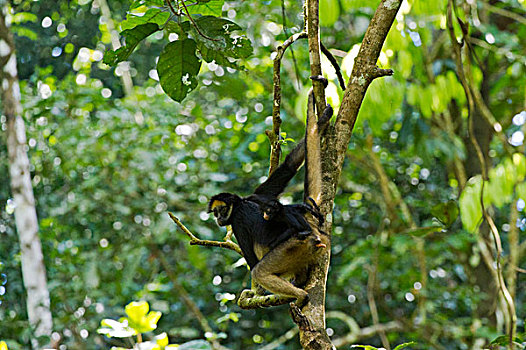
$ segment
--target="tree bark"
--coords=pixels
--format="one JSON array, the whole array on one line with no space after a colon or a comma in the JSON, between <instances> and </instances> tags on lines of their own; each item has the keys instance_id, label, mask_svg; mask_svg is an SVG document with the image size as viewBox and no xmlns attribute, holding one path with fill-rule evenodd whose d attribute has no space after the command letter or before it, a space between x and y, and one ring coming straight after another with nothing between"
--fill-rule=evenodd
<instances>
[{"instance_id":1,"label":"tree bark","mask_svg":"<svg viewBox=\"0 0 526 350\"><path fill-rule=\"evenodd\" d=\"M30 324L34 329L33 348L40 348L36 338L42 336L50 336L52 328L52 318L50 310L50 301L46 278L46 274L40 240L38 234L38 224L34 197L31 183L27 151L25 127L21 113L20 92L17 71L15 49L13 36L9 29L11 17L10 8L7 4L3 2L0 17L0 74L2 81L0 88L3 107L3 111L7 118L7 140L8 158L12 193L15 204L15 221L20 243L23 280L27 293L27 311Z\"/></svg>"}]
</instances>

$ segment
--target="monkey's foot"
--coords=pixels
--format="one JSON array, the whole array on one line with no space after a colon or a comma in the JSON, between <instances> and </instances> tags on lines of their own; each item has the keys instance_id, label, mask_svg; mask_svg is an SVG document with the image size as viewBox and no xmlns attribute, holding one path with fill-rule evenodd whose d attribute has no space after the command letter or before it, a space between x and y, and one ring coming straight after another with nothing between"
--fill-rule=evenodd
<instances>
[{"instance_id":1,"label":"monkey's foot","mask_svg":"<svg viewBox=\"0 0 526 350\"><path fill-rule=\"evenodd\" d=\"M314 329L309 320L303 313L300 308L294 303L290 303L290 313L293 320L298 326L301 330L314 332Z\"/></svg>"}]
</instances>

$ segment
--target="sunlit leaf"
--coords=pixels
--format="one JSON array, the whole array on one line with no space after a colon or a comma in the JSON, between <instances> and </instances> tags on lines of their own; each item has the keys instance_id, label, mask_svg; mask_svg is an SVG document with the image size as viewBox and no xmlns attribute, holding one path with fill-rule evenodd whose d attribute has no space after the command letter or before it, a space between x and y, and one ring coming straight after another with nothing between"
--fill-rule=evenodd
<instances>
[{"instance_id":1,"label":"sunlit leaf","mask_svg":"<svg viewBox=\"0 0 526 350\"><path fill-rule=\"evenodd\" d=\"M122 31L131 29L141 25L150 24L155 24L158 26L163 26L166 22L170 16L170 12L164 12L159 9L155 8L151 8L146 11L143 16L138 16L131 14L128 15L126 20L121 23L121 29Z\"/></svg>"},{"instance_id":2,"label":"sunlit leaf","mask_svg":"<svg viewBox=\"0 0 526 350\"><path fill-rule=\"evenodd\" d=\"M27 12L17 12L19 13L15 13L12 17L12 23L17 24L27 22L31 22L35 23L38 21L38 17L35 14Z\"/></svg>"},{"instance_id":3,"label":"sunlit leaf","mask_svg":"<svg viewBox=\"0 0 526 350\"><path fill-rule=\"evenodd\" d=\"M475 176L469 180L467 185L462 192L460 196L459 203L460 213L463 226L468 232L477 232L482 219L482 207L480 202L481 186L481 176ZM486 200L484 205L487 205Z\"/></svg>"},{"instance_id":4,"label":"sunlit leaf","mask_svg":"<svg viewBox=\"0 0 526 350\"><path fill-rule=\"evenodd\" d=\"M222 16L222 8L224 4L224 0L211 0L209 1L185 1L185 3L195 3L195 5L187 5L190 14L199 14L205 16L209 15L212 16Z\"/></svg>"},{"instance_id":5,"label":"sunlit leaf","mask_svg":"<svg viewBox=\"0 0 526 350\"><path fill-rule=\"evenodd\" d=\"M401 350L405 348L410 345L416 344L416 342L408 342L406 343L400 344L393 349L396 350Z\"/></svg>"}]
</instances>

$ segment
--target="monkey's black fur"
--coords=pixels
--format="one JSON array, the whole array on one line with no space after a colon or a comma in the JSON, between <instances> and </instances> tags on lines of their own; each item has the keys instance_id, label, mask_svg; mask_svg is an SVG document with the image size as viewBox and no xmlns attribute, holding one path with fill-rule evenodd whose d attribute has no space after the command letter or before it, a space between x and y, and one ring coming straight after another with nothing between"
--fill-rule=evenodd
<instances>
[{"instance_id":1,"label":"monkey's black fur","mask_svg":"<svg viewBox=\"0 0 526 350\"><path fill-rule=\"evenodd\" d=\"M252 201L258 204L263 218L269 223L271 232L282 232L277 237L273 237L273 240L269 246L271 250L294 235L300 239L304 239L312 232L312 228L307 222L305 218L305 213L310 213L319 220L319 227L323 224L323 218L315 202L311 199L314 206L305 203L297 204L283 205L278 198L255 194L250 196L246 197L247 200Z\"/></svg>"}]
</instances>

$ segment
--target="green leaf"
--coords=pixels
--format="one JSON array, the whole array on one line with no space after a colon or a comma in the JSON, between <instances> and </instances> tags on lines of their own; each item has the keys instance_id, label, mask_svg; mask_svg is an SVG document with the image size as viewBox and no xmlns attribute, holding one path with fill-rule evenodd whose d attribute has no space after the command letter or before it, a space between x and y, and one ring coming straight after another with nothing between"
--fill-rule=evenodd
<instances>
[{"instance_id":1,"label":"green leaf","mask_svg":"<svg viewBox=\"0 0 526 350\"><path fill-rule=\"evenodd\" d=\"M114 66L120 62L127 60L130 55L141 41L153 33L159 30L159 26L157 24L149 23L147 24L140 25L130 29L126 30L121 33L126 39L126 45L120 48L115 51L110 50L106 51L104 55L103 62L111 66Z\"/></svg>"},{"instance_id":2,"label":"green leaf","mask_svg":"<svg viewBox=\"0 0 526 350\"><path fill-rule=\"evenodd\" d=\"M400 344L393 349L395 350L400 350L405 348L410 345L416 344L416 342L415 342L411 341L413 342L409 342L401 344Z\"/></svg>"},{"instance_id":3,"label":"green leaf","mask_svg":"<svg viewBox=\"0 0 526 350\"><path fill-rule=\"evenodd\" d=\"M501 335L494 339L490 344L491 345L496 345L505 346L509 345L510 342L509 335ZM521 338L517 337L514 338L514 343L518 343L519 344L523 342Z\"/></svg>"},{"instance_id":4,"label":"green leaf","mask_svg":"<svg viewBox=\"0 0 526 350\"><path fill-rule=\"evenodd\" d=\"M224 0L218 0L202 1L197 1L196 5L187 5L188 10L190 14L199 14L204 16L208 15L217 17L222 15L222 8L224 4ZM192 4L195 1L191 1Z\"/></svg>"},{"instance_id":5,"label":"green leaf","mask_svg":"<svg viewBox=\"0 0 526 350\"><path fill-rule=\"evenodd\" d=\"M482 219L482 209L480 201L481 185L481 176L477 176L470 179L467 186L465 187L460 196L459 203L461 220L465 229L470 232L477 232Z\"/></svg>"},{"instance_id":6,"label":"green leaf","mask_svg":"<svg viewBox=\"0 0 526 350\"><path fill-rule=\"evenodd\" d=\"M210 350L212 349L210 345L207 341L203 340L194 340L189 342L181 344L178 348L178 350Z\"/></svg>"},{"instance_id":7,"label":"green leaf","mask_svg":"<svg viewBox=\"0 0 526 350\"><path fill-rule=\"evenodd\" d=\"M442 223L447 227L450 227L455 221L459 215L459 211L458 206L456 202L452 200L448 201L448 202L435 205L431 210L431 214L432 214Z\"/></svg>"},{"instance_id":8,"label":"green leaf","mask_svg":"<svg viewBox=\"0 0 526 350\"><path fill-rule=\"evenodd\" d=\"M252 53L253 49L250 40L243 36L233 35L233 31L241 30L241 27L232 21L222 18L218 18L210 16L204 16L195 20L200 31L207 36L218 40L211 40L206 38L199 34L193 25L189 22L184 22L182 25L183 30L187 32L191 32L193 37L197 40L197 47L202 57L206 62L210 62L214 61L219 64L228 67L237 68L238 66L234 60L249 57Z\"/></svg>"},{"instance_id":9,"label":"green leaf","mask_svg":"<svg viewBox=\"0 0 526 350\"><path fill-rule=\"evenodd\" d=\"M138 26L150 23L155 24L162 27L166 22L170 16L170 12L164 12L157 8L148 9L142 16L140 16L129 14L126 20L121 23L121 31L134 28Z\"/></svg>"},{"instance_id":10,"label":"green leaf","mask_svg":"<svg viewBox=\"0 0 526 350\"><path fill-rule=\"evenodd\" d=\"M12 18L12 23L14 24L18 24L26 22L32 22L34 23L38 21L38 17L35 14L27 12L20 12L15 14L14 14Z\"/></svg>"},{"instance_id":11,"label":"green leaf","mask_svg":"<svg viewBox=\"0 0 526 350\"><path fill-rule=\"evenodd\" d=\"M201 61L195 56L196 45L195 41L188 39L183 40L176 40L166 45L159 57L157 68L161 86L166 93L177 102L181 102L189 92L196 88L198 83L196 77L200 69Z\"/></svg>"},{"instance_id":12,"label":"green leaf","mask_svg":"<svg viewBox=\"0 0 526 350\"><path fill-rule=\"evenodd\" d=\"M38 39L38 37L37 33L30 29L26 27L17 26L13 26L12 29L12 30L17 36L21 37L23 36L28 38L33 41Z\"/></svg>"},{"instance_id":13,"label":"green leaf","mask_svg":"<svg viewBox=\"0 0 526 350\"><path fill-rule=\"evenodd\" d=\"M378 350L377 348L369 345L351 345L351 348L361 348L365 350Z\"/></svg>"},{"instance_id":14,"label":"green leaf","mask_svg":"<svg viewBox=\"0 0 526 350\"><path fill-rule=\"evenodd\" d=\"M338 0L320 0L319 2L320 14L319 12L320 21L320 25L325 27L329 27L334 25L334 24L338 19L340 15L340 8Z\"/></svg>"}]
</instances>

